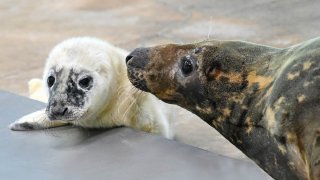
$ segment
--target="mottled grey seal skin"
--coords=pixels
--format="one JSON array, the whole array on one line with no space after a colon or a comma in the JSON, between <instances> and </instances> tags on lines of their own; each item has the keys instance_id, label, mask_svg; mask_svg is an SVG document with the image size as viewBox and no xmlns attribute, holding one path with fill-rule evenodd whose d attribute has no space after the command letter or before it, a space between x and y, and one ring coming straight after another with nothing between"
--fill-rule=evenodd
<instances>
[{"instance_id":1,"label":"mottled grey seal skin","mask_svg":"<svg viewBox=\"0 0 320 180\"><path fill-rule=\"evenodd\" d=\"M216 40L184 45L172 44L163 45L147 48L139 48L133 51L126 59L129 79L137 88L152 93L165 102L176 104L196 114L209 124L218 130L221 134L253 160L263 169L275 179L320 179L320 42L320 38L316 38L288 48L283 49L265 46L247 42L235 41L220 41Z\"/></svg>"}]
</instances>

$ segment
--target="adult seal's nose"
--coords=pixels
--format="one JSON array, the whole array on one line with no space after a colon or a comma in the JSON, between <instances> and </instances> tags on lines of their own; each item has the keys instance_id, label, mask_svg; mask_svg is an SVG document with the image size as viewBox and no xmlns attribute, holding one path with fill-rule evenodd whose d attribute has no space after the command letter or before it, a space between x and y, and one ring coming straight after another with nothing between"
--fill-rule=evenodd
<instances>
[{"instance_id":1,"label":"adult seal's nose","mask_svg":"<svg viewBox=\"0 0 320 180\"><path fill-rule=\"evenodd\" d=\"M127 66L129 66L135 68L143 69L148 62L149 60L149 56L148 58L149 53L149 49L147 48L137 48L131 52L126 58L126 62Z\"/></svg>"}]
</instances>

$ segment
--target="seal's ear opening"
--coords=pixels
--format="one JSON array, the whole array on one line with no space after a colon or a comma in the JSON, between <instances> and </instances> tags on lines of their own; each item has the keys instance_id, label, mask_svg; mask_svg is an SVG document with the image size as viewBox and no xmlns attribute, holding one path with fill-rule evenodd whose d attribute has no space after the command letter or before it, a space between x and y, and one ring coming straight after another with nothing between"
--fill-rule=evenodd
<instances>
[{"instance_id":1,"label":"seal's ear opening","mask_svg":"<svg viewBox=\"0 0 320 180\"><path fill-rule=\"evenodd\" d=\"M221 68L221 64L217 62L214 63L210 65L209 66L205 71L205 75L206 75L208 81L210 81L215 80L221 76L222 72Z\"/></svg>"}]
</instances>

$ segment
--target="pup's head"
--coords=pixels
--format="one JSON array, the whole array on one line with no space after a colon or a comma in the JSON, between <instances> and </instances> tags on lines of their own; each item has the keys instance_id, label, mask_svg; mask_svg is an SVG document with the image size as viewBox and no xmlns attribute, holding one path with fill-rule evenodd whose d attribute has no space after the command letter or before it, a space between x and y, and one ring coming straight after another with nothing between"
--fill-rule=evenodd
<instances>
[{"instance_id":1,"label":"pup's head","mask_svg":"<svg viewBox=\"0 0 320 180\"><path fill-rule=\"evenodd\" d=\"M204 42L200 43L182 45L172 44L164 45L148 48L140 48L136 49L127 56L126 61L128 69L128 75L131 82L137 87L143 90L154 94L165 102L177 104L192 111L205 110L211 113L218 103L224 103L226 98L242 90L247 85L246 76L246 71L243 62L239 59L240 54L232 51L234 50L226 47L218 42Z\"/></svg>"},{"instance_id":2,"label":"pup's head","mask_svg":"<svg viewBox=\"0 0 320 180\"><path fill-rule=\"evenodd\" d=\"M93 115L102 108L113 93L112 88L113 84L115 83L114 70L110 55L109 48L110 45L97 39L91 38L74 38L65 41L59 44L51 51L46 64L43 78L47 88L49 97L46 112L50 120L59 120L68 121L83 120Z\"/></svg>"}]
</instances>

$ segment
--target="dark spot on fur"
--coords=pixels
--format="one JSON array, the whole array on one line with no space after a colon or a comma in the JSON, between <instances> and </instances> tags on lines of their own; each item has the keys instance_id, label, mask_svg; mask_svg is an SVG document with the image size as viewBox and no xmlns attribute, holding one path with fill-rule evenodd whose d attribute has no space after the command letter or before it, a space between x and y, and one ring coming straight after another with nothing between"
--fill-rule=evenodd
<instances>
[{"instance_id":1,"label":"dark spot on fur","mask_svg":"<svg viewBox=\"0 0 320 180\"><path fill-rule=\"evenodd\" d=\"M57 71L56 67L54 67L50 70L54 72L52 73L55 74L51 76L55 76L55 80L56 84L55 82L52 87L49 89L49 100L50 98L53 94L53 92L55 92L59 84L59 79L62 77L60 77L64 69L62 68L58 70L60 71Z\"/></svg>"},{"instance_id":2,"label":"dark spot on fur","mask_svg":"<svg viewBox=\"0 0 320 180\"><path fill-rule=\"evenodd\" d=\"M79 73L75 73L73 72L75 71L71 70L68 78L67 85L67 90L66 88L67 96L67 102L71 102L73 106L77 106L80 107L84 105L85 101L85 94L86 94L85 90L82 89L78 87L75 81L75 80L72 79L72 76L75 76L77 78L79 75Z\"/></svg>"},{"instance_id":3,"label":"dark spot on fur","mask_svg":"<svg viewBox=\"0 0 320 180\"><path fill-rule=\"evenodd\" d=\"M320 146L320 137L319 135L316 139L315 146Z\"/></svg>"},{"instance_id":4,"label":"dark spot on fur","mask_svg":"<svg viewBox=\"0 0 320 180\"><path fill-rule=\"evenodd\" d=\"M240 116L238 120L239 120L239 124L244 124L248 111L248 109L247 111L246 109L242 111Z\"/></svg>"},{"instance_id":5,"label":"dark spot on fur","mask_svg":"<svg viewBox=\"0 0 320 180\"><path fill-rule=\"evenodd\" d=\"M253 83L252 86L254 91L258 90L260 86L259 83Z\"/></svg>"},{"instance_id":6,"label":"dark spot on fur","mask_svg":"<svg viewBox=\"0 0 320 180\"><path fill-rule=\"evenodd\" d=\"M279 142L279 143L283 144L283 145L287 143L287 141L286 137L282 136L278 137L277 138Z\"/></svg>"},{"instance_id":7,"label":"dark spot on fur","mask_svg":"<svg viewBox=\"0 0 320 180\"><path fill-rule=\"evenodd\" d=\"M311 73L312 73L312 76L316 76L320 75L320 68L318 67L316 68L314 68Z\"/></svg>"},{"instance_id":8,"label":"dark spot on fur","mask_svg":"<svg viewBox=\"0 0 320 180\"><path fill-rule=\"evenodd\" d=\"M211 101L211 105L215 110L217 107L217 103L215 101Z\"/></svg>"},{"instance_id":9,"label":"dark spot on fur","mask_svg":"<svg viewBox=\"0 0 320 180\"><path fill-rule=\"evenodd\" d=\"M224 76L223 75L220 79L221 81L225 83L229 83L229 78Z\"/></svg>"},{"instance_id":10,"label":"dark spot on fur","mask_svg":"<svg viewBox=\"0 0 320 180\"><path fill-rule=\"evenodd\" d=\"M25 123L21 123L20 126L24 129L28 130L32 130L36 128L31 124L26 122Z\"/></svg>"}]
</instances>

